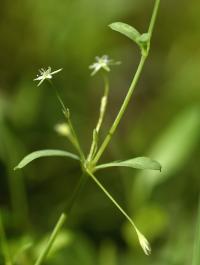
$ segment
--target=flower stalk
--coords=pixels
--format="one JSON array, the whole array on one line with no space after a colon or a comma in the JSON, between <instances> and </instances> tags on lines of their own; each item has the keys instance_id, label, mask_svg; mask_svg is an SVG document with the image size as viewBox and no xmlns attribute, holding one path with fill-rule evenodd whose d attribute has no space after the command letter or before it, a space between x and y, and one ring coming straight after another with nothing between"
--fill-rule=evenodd
<instances>
[{"instance_id":1,"label":"flower stalk","mask_svg":"<svg viewBox=\"0 0 200 265\"><path fill-rule=\"evenodd\" d=\"M109 90L109 85L107 77L104 77L104 93L101 100L99 116L96 126L93 131L93 136L89 154L85 157L84 153L79 142L77 135L71 121L69 109L66 108L57 90L55 91L62 108L63 113L67 121L67 127L59 127L61 133L67 137L71 141L79 155L78 158L82 168L83 174L72 196L72 198L65 210L66 213L63 213L60 217L50 237L46 247L34 265L41 265L45 259L58 234L66 219L66 214L68 214L74 204L81 189L85 185L88 175L127 219L134 229L138 237L139 242L145 254L149 255L151 251L149 243L143 234L139 230L131 218L121 206L117 202L99 181L94 174L95 171L98 167L97 163L102 156L113 136L127 108L137 84L140 78L144 65L149 53L151 39L160 3L160 0L155 0L153 11L147 33L140 34L136 29L129 25L119 22L112 24L111 28L125 35L137 44L141 51L141 57L137 69L127 93L117 115L106 136L99 148L98 147L99 134L105 115ZM123 166L141 169L161 170L161 166L157 161L144 157L137 157L139 158L122 161L115 161L115 163L110 163L101 165L101 168L105 168L111 166ZM95 75L98 71L102 70L107 72L111 71L109 66L119 64L119 62L115 62L106 55L100 57L96 57L96 62L89 67L92 71L91 75ZM17 168L21 168L32 160L42 156L52 156L52 151L54 155L63 155L63 151L53 150L47 150L44 152L35 152L24 158ZM47 78L55 89L51 80L53 75L61 71L61 69L52 72L50 67L46 70L42 69L39 76L34 80L39 81L38 87ZM66 156L77 160L77 156L68 152L64 152Z\"/></svg>"}]
</instances>

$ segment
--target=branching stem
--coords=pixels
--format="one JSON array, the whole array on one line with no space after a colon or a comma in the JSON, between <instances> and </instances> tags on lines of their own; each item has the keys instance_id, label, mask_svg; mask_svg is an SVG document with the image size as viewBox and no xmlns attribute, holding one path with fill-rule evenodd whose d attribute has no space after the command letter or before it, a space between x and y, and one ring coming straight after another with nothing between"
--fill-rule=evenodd
<instances>
[{"instance_id":1,"label":"branching stem","mask_svg":"<svg viewBox=\"0 0 200 265\"><path fill-rule=\"evenodd\" d=\"M126 110L132 96L134 90L137 84L142 72L144 64L148 55L150 46L150 42L154 27L157 15L160 2L160 0L156 0L155 2L153 11L150 22L148 32L150 34L150 38L148 48L146 52L142 53L140 61L136 72L134 76L131 84L129 88L126 96L118 113L108 133L94 158L93 163L96 164L102 155L110 141L120 122Z\"/></svg>"}]
</instances>

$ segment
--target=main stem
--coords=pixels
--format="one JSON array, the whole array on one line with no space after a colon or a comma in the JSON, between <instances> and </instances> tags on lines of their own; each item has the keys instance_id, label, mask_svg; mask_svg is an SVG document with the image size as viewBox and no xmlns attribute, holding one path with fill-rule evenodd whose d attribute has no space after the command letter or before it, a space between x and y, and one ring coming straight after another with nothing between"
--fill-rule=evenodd
<instances>
[{"instance_id":1,"label":"main stem","mask_svg":"<svg viewBox=\"0 0 200 265\"><path fill-rule=\"evenodd\" d=\"M60 217L48 241L47 245L44 250L39 257L36 262L35 265L41 265L44 261L48 254L56 238L64 223L66 219L66 215L63 213Z\"/></svg>"},{"instance_id":2,"label":"main stem","mask_svg":"<svg viewBox=\"0 0 200 265\"><path fill-rule=\"evenodd\" d=\"M146 57L147 56L143 55L142 56L135 75L132 82L127 94L123 103L119 111L117 116L114 121L105 139L99 149L94 159L94 164L96 164L100 158L103 153L105 149L109 143L114 133L117 128L120 121L128 105L134 90L141 74Z\"/></svg>"},{"instance_id":3,"label":"main stem","mask_svg":"<svg viewBox=\"0 0 200 265\"><path fill-rule=\"evenodd\" d=\"M81 190L86 182L87 178L85 174L83 173L79 181L76 186L71 198L65 210L65 213L62 213L59 218L51 234L46 246L36 261L34 265L42 265L45 260L50 250L56 239L58 234L63 226L66 220L67 216L67 214L69 214ZM11 265L13 264L9 264L7 265Z\"/></svg>"},{"instance_id":4,"label":"main stem","mask_svg":"<svg viewBox=\"0 0 200 265\"><path fill-rule=\"evenodd\" d=\"M155 0L155 2L148 30L149 36L150 34L150 39L148 45L148 47L145 53L142 53L141 59L136 72L129 89L127 94L121 107L105 139L99 149L93 161L94 164L96 164L102 155L110 141L113 135L116 130L121 119L128 105L134 90L136 86L142 71L144 64L149 52L150 46L150 42L154 27L159 7L160 1L161 0Z\"/></svg>"}]
</instances>

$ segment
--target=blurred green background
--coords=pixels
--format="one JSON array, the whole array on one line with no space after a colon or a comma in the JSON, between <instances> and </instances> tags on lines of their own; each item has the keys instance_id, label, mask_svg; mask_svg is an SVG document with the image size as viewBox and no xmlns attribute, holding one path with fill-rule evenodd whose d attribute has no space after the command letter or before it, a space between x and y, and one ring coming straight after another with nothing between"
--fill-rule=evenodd
<instances>
[{"instance_id":1,"label":"blurred green background","mask_svg":"<svg viewBox=\"0 0 200 265\"><path fill-rule=\"evenodd\" d=\"M85 151L89 149L92 130L96 123L100 98L103 92L103 83L100 75L91 78L88 67L93 61L96 55L108 54L112 58L123 63L119 67L114 67L109 76L111 87L108 109L102 135L104 136L113 120L126 93L139 60L139 51L129 40L106 27L110 22L121 21L131 24L143 32L147 29L154 1L142 0L40 0L1 0L0 17L0 198L2 217L9 243L10 253L16 264L31 265L45 244L45 240L62 210L63 205L69 198L80 176L80 167L71 160L56 158L49 158L36 161L18 173L12 170L23 156L38 149L57 148L73 151L71 145L54 131L55 124L64 120L54 92L46 81L38 88L33 80L39 68L50 66L54 69L63 68L62 72L55 76L54 81L65 103L70 109L73 121ZM186 1L161 0L161 6L152 42L150 55L128 110L101 161L105 162L137 156L149 156L159 161L163 166L162 173L124 169L109 169L98 174L99 179L134 219L138 226L151 242L153 251L150 257L145 257L139 246L134 232L123 217L91 181L82 192L46 263L58 265L133 265L177 265L192 264L192 260L198 207L200 159L200 78L200 22L199 18L200 2L196 0ZM5 264L1 255L0 264Z\"/></svg>"}]
</instances>

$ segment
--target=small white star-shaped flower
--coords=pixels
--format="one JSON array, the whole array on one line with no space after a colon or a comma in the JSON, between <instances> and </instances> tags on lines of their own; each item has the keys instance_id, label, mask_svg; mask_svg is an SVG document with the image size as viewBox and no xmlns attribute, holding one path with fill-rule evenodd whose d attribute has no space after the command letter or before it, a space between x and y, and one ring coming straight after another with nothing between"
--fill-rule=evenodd
<instances>
[{"instance_id":1,"label":"small white star-shaped flower","mask_svg":"<svg viewBox=\"0 0 200 265\"><path fill-rule=\"evenodd\" d=\"M58 70L51 72L51 67L48 67L46 71L44 68L41 68L39 71L40 74L36 76L38 77L33 80L35 81L39 81L38 85L36 86L40 86L43 82L44 80L48 79L52 79L52 75L53 75L61 71L63 69L58 69Z\"/></svg>"},{"instance_id":2,"label":"small white star-shaped flower","mask_svg":"<svg viewBox=\"0 0 200 265\"><path fill-rule=\"evenodd\" d=\"M108 72L110 71L110 67L108 66L114 65L118 65L121 63L119 62L115 62L114 60L110 59L108 55L104 55L101 57L96 57L95 56L96 62L90 65L89 68L93 70L91 74L92 76L96 74L100 69L103 69Z\"/></svg>"}]
</instances>

